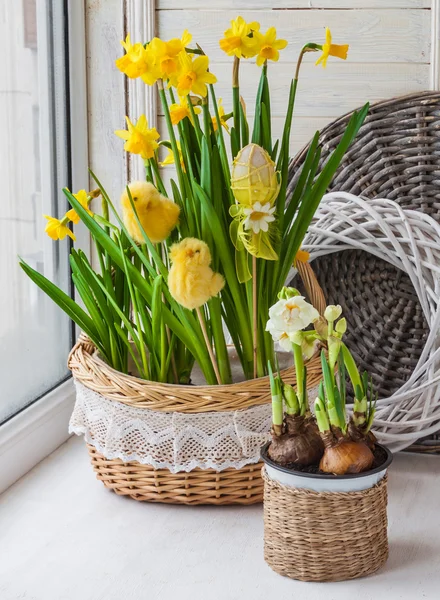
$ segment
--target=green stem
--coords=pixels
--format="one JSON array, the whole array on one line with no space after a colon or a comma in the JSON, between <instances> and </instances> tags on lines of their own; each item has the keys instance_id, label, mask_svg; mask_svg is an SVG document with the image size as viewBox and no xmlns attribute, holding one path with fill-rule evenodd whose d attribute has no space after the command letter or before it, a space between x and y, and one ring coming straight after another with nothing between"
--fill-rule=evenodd
<instances>
[{"instance_id":1,"label":"green stem","mask_svg":"<svg viewBox=\"0 0 440 600\"><path fill-rule=\"evenodd\" d=\"M254 362L253 373L254 379L258 378L257 377L257 365L258 343L258 317L257 294L257 258L253 254L252 259L252 312L253 334L253 364Z\"/></svg>"},{"instance_id":2,"label":"green stem","mask_svg":"<svg viewBox=\"0 0 440 600\"><path fill-rule=\"evenodd\" d=\"M272 401L272 414L273 432L278 436L282 434L283 416L283 397L281 389L281 385L280 381L278 377L274 377L270 361L268 363L268 370L269 374L271 391Z\"/></svg>"},{"instance_id":3,"label":"green stem","mask_svg":"<svg viewBox=\"0 0 440 600\"><path fill-rule=\"evenodd\" d=\"M202 106L204 126L205 139L206 139L209 151L211 149L211 129L212 125L211 116L209 112L208 99L203 97L202 102Z\"/></svg>"},{"instance_id":4,"label":"green stem","mask_svg":"<svg viewBox=\"0 0 440 600\"><path fill-rule=\"evenodd\" d=\"M231 204L235 201L230 186L230 177L229 161L228 157L225 143L222 129L220 125L220 117L219 112L218 105L215 93L214 87L211 83L209 86L217 124L217 129L218 133L217 138L219 145L221 162L225 181L227 186L228 194L230 198Z\"/></svg>"},{"instance_id":5,"label":"green stem","mask_svg":"<svg viewBox=\"0 0 440 600\"><path fill-rule=\"evenodd\" d=\"M178 147L176 138L171 120L171 117L166 97L165 91L163 87L163 83L160 79L158 82L158 88L162 106L164 113L171 144L175 160L176 171L178 176L181 191L183 192L185 188L183 172L180 164Z\"/></svg>"},{"instance_id":6,"label":"green stem","mask_svg":"<svg viewBox=\"0 0 440 600\"><path fill-rule=\"evenodd\" d=\"M304 396L304 364L301 345L296 344L292 344L295 367L297 387L297 394L301 407L301 414L305 414L307 407L305 407L303 402Z\"/></svg>"},{"instance_id":7,"label":"green stem","mask_svg":"<svg viewBox=\"0 0 440 600\"><path fill-rule=\"evenodd\" d=\"M240 100L239 79L239 75L240 59L234 55L233 72L232 82L233 100L233 112L234 128L237 140L239 150L241 146L240 141ZM220 121L218 121L219 125L220 127Z\"/></svg>"},{"instance_id":8,"label":"green stem","mask_svg":"<svg viewBox=\"0 0 440 600\"><path fill-rule=\"evenodd\" d=\"M217 297L213 297L208 301L211 328L221 380L225 384L232 383L232 374L228 351L225 339L221 310L221 300Z\"/></svg>"},{"instance_id":9,"label":"green stem","mask_svg":"<svg viewBox=\"0 0 440 600\"><path fill-rule=\"evenodd\" d=\"M203 336L206 346L211 362L213 368L216 376L217 382L220 385L222 385L222 382L217 362L213 349L210 342L205 322L201 309L198 306L195 310L199 321Z\"/></svg>"},{"instance_id":10,"label":"green stem","mask_svg":"<svg viewBox=\"0 0 440 600\"><path fill-rule=\"evenodd\" d=\"M154 181L152 169L150 163L148 159L147 158L144 162L146 174L146 180L154 185Z\"/></svg>"},{"instance_id":11,"label":"green stem","mask_svg":"<svg viewBox=\"0 0 440 600\"><path fill-rule=\"evenodd\" d=\"M195 112L194 107L191 101L190 95L188 95L187 98L187 102L193 121L195 131L199 145L200 146L201 145L202 133L198 116Z\"/></svg>"},{"instance_id":12,"label":"green stem","mask_svg":"<svg viewBox=\"0 0 440 600\"><path fill-rule=\"evenodd\" d=\"M165 187L162 180L158 166L157 162L156 157L152 157L149 162L151 166L155 176L156 186L160 193L165 196L168 197L168 195ZM179 155L175 156L174 154L175 160L179 160Z\"/></svg>"}]
</instances>

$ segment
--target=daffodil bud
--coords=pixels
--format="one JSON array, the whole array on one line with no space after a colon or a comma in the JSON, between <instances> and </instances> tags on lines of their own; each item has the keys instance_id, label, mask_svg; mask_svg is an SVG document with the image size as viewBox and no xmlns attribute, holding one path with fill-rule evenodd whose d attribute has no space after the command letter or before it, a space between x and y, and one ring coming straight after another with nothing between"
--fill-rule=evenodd
<instances>
[{"instance_id":1,"label":"daffodil bud","mask_svg":"<svg viewBox=\"0 0 440 600\"><path fill-rule=\"evenodd\" d=\"M342 309L340 305L330 305L325 308L324 316L327 321L333 322L337 320L341 315L342 313Z\"/></svg>"},{"instance_id":2,"label":"daffodil bud","mask_svg":"<svg viewBox=\"0 0 440 600\"><path fill-rule=\"evenodd\" d=\"M300 292L295 288L291 287L283 287L279 293L278 294L278 299L282 300L289 299L295 296L299 296Z\"/></svg>"},{"instance_id":3,"label":"daffodil bud","mask_svg":"<svg viewBox=\"0 0 440 600\"><path fill-rule=\"evenodd\" d=\"M267 203L273 204L279 192L279 179L275 164L271 159L269 155L263 148L256 144L249 144L240 151L234 160L231 175L231 186L235 199L241 204L245 206L252 207L257 201L263 205Z\"/></svg>"},{"instance_id":4,"label":"daffodil bud","mask_svg":"<svg viewBox=\"0 0 440 600\"><path fill-rule=\"evenodd\" d=\"M345 318L345 317L338 321L335 327L335 331L341 335L341 336L346 333L347 327L347 322Z\"/></svg>"}]
</instances>

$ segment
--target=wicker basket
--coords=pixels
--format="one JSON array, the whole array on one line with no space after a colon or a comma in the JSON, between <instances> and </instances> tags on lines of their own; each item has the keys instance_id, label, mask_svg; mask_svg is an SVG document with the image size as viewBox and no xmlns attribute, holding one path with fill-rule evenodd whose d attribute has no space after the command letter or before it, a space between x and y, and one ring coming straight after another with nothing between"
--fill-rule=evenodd
<instances>
[{"instance_id":1,"label":"wicker basket","mask_svg":"<svg viewBox=\"0 0 440 600\"><path fill-rule=\"evenodd\" d=\"M313 268L329 304L341 304L349 325L346 342L360 368L369 372L380 395L386 397L397 391L410 377L421 355L429 333L429 328L409 276L385 261L361 250L343 250L337 253L318 257L313 262ZM327 191L344 191L370 199L383 198L394 200L403 208L422 211L440 222L440 162L440 92L429 91L383 101L372 105L364 123L343 159ZM322 147L321 161L325 162L338 143L350 117L351 112L332 122L321 131L320 140ZM289 168L289 182L288 193L292 193L306 156L307 146L292 161ZM411 449L418 450L428 444L426 451L436 451L440 446L426 440Z\"/></svg>"},{"instance_id":2,"label":"wicker basket","mask_svg":"<svg viewBox=\"0 0 440 600\"><path fill-rule=\"evenodd\" d=\"M387 524L387 480L386 476L377 484L369 489L352 492L321 492L285 486L269 477L263 468L264 492L264 557L269 566L279 574L303 581L341 581L365 576L375 572L386 562L388 555Z\"/></svg>"},{"instance_id":3,"label":"wicker basket","mask_svg":"<svg viewBox=\"0 0 440 600\"><path fill-rule=\"evenodd\" d=\"M191 414L210 412L245 410L251 407L270 403L271 399L268 377L228 385L210 386L186 386L151 382L120 373L107 365L98 355L95 348L88 338L82 335L71 352L68 364L76 381L108 399L134 407L163 412L177 412ZM239 469L229 468L219 471L208 469L195 469L188 472L171 473L168 469L157 469L150 465L107 458L98 452L94 446L88 445L92 465L97 477L105 486L118 494L142 501L182 504L251 504L263 501L263 485L261 477L262 462L249 464ZM310 299L321 313L325 305L324 298L309 265L301 263L299 267ZM308 362L308 384L311 389L318 384L321 377L320 361L318 355ZM284 370L283 377L287 383L295 383L294 368Z\"/></svg>"}]
</instances>

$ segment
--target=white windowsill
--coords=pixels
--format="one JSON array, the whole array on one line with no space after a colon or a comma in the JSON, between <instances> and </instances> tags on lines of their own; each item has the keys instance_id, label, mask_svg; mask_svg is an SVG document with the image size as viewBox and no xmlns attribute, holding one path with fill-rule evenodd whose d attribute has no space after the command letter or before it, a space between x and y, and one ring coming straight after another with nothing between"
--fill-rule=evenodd
<instances>
[{"instance_id":1,"label":"white windowsill","mask_svg":"<svg viewBox=\"0 0 440 600\"><path fill-rule=\"evenodd\" d=\"M68 430L68 424L75 400L75 392L72 379L69 379L50 392L1 426L0 431L0 493L5 490L63 443L69 437Z\"/></svg>"},{"instance_id":2,"label":"white windowsill","mask_svg":"<svg viewBox=\"0 0 440 600\"><path fill-rule=\"evenodd\" d=\"M440 514L438 503L440 488L440 457L401 453L396 456L389 472L389 529L390 557L384 568L371 577L339 583L319 584L298 582L277 575L265 564L263 556L263 505L239 507L181 506L141 503L117 495L108 490L95 478L83 439L74 437L3 494L0 498L0 594L1 600L141 600L271 600L302 600L435 600L439 598Z\"/></svg>"}]
</instances>

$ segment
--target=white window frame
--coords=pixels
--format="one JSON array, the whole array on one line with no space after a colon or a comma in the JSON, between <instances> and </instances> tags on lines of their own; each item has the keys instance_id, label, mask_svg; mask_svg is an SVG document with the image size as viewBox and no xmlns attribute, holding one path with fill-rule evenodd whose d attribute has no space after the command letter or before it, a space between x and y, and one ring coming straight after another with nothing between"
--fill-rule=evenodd
<instances>
[{"instance_id":1,"label":"white window frame","mask_svg":"<svg viewBox=\"0 0 440 600\"><path fill-rule=\"evenodd\" d=\"M0 494L69 438L68 424L75 400L73 380L70 378L65 381L0 426ZM73 189L88 188L87 94L86 89L86 39L84 2L76 0L67 0L69 46L72 50L69 54L69 88L75 92L70 96L70 147L69 164ZM77 240L75 245L81 248L90 255L90 237L85 227L77 227L75 231ZM44 193L51 193L56 182L48 180ZM37 13L40 17L44 11L39 10L39 3L45 0L37 0ZM64 69L64 65L55 63L54 68ZM48 79L41 84L48 84Z\"/></svg>"}]
</instances>

